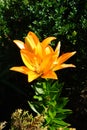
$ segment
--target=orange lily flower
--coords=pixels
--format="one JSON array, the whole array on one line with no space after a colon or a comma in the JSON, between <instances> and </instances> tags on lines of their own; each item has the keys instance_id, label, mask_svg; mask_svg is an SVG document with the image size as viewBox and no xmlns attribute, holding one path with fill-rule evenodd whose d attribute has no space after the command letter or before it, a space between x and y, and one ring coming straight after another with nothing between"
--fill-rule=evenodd
<instances>
[{"instance_id":1,"label":"orange lily flower","mask_svg":"<svg viewBox=\"0 0 87 130\"><path fill-rule=\"evenodd\" d=\"M70 52L63 54L60 56L59 57L60 51L60 41L58 44L55 50L54 51L50 45L48 45L52 42L50 41L57 39L54 37L49 37L45 39L41 42L40 42L38 38L33 32L29 32L27 36L25 38L25 43L19 40L14 40L14 42L20 49L20 51L21 57L25 65L26 66L14 67L10 68L10 70L11 70L23 73L24 74L28 75L28 82L30 82L38 78L38 77L45 78L58 79L57 75L56 75L55 71L65 68L71 67L75 67L75 65L71 64L65 64L64 62L74 55L77 52L73 51L75 52Z\"/></svg>"}]
</instances>

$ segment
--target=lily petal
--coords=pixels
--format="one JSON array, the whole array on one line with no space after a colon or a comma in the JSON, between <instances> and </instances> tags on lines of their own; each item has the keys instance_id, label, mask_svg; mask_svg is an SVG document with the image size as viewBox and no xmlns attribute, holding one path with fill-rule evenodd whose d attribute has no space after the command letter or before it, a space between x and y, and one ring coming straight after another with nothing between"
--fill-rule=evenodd
<instances>
[{"instance_id":1,"label":"lily petal","mask_svg":"<svg viewBox=\"0 0 87 130\"><path fill-rule=\"evenodd\" d=\"M13 42L21 49L25 49L25 47L24 42L23 42L19 40L14 40Z\"/></svg>"},{"instance_id":2,"label":"lily petal","mask_svg":"<svg viewBox=\"0 0 87 130\"><path fill-rule=\"evenodd\" d=\"M52 71L47 71L49 72L45 73L40 77L44 78L57 79L58 79L56 73Z\"/></svg>"},{"instance_id":3,"label":"lily petal","mask_svg":"<svg viewBox=\"0 0 87 130\"><path fill-rule=\"evenodd\" d=\"M69 52L61 55L57 60L57 64L59 64L59 65L66 61L67 60L71 57L77 52L75 51L73 52Z\"/></svg>"},{"instance_id":4,"label":"lily petal","mask_svg":"<svg viewBox=\"0 0 87 130\"><path fill-rule=\"evenodd\" d=\"M29 49L30 51L34 51L36 48L36 44L37 46L38 42L40 43L39 39L38 38L33 32L29 32L27 36L25 38L25 43Z\"/></svg>"},{"instance_id":5,"label":"lily petal","mask_svg":"<svg viewBox=\"0 0 87 130\"><path fill-rule=\"evenodd\" d=\"M39 42L39 38L35 35L36 34L30 31L27 36L32 38L35 43L37 44Z\"/></svg>"},{"instance_id":6,"label":"lily petal","mask_svg":"<svg viewBox=\"0 0 87 130\"><path fill-rule=\"evenodd\" d=\"M44 72L49 70L52 63L52 59L51 61L52 57L52 55L48 55L44 57L42 62L40 66L41 73L42 72Z\"/></svg>"},{"instance_id":7,"label":"lily petal","mask_svg":"<svg viewBox=\"0 0 87 130\"><path fill-rule=\"evenodd\" d=\"M56 39L56 37L49 37L45 39L44 39L41 44L44 49L48 44L50 44L51 41Z\"/></svg>"},{"instance_id":8,"label":"lily petal","mask_svg":"<svg viewBox=\"0 0 87 130\"><path fill-rule=\"evenodd\" d=\"M41 74L39 74L33 71L29 71L28 74L28 82L31 82L41 76Z\"/></svg>"},{"instance_id":9,"label":"lily petal","mask_svg":"<svg viewBox=\"0 0 87 130\"><path fill-rule=\"evenodd\" d=\"M49 54L54 53L54 51L52 47L51 46L47 46L44 50L44 55L48 55Z\"/></svg>"},{"instance_id":10,"label":"lily petal","mask_svg":"<svg viewBox=\"0 0 87 130\"><path fill-rule=\"evenodd\" d=\"M39 58L42 58L43 56L43 50L40 42L38 42L35 50L35 54L38 55Z\"/></svg>"},{"instance_id":11,"label":"lily petal","mask_svg":"<svg viewBox=\"0 0 87 130\"><path fill-rule=\"evenodd\" d=\"M60 49L61 45L60 41L59 41L56 47L55 52L56 54L57 52L57 57L58 57L60 53Z\"/></svg>"},{"instance_id":12,"label":"lily petal","mask_svg":"<svg viewBox=\"0 0 87 130\"><path fill-rule=\"evenodd\" d=\"M30 51L34 51L35 47L36 49L36 45L33 40L34 39L32 39L29 37L25 37L25 43L27 46L29 50Z\"/></svg>"},{"instance_id":13,"label":"lily petal","mask_svg":"<svg viewBox=\"0 0 87 130\"><path fill-rule=\"evenodd\" d=\"M10 70L19 72L24 74L28 74L29 69L28 68L24 66L19 66L21 67L14 67L10 68Z\"/></svg>"},{"instance_id":14,"label":"lily petal","mask_svg":"<svg viewBox=\"0 0 87 130\"><path fill-rule=\"evenodd\" d=\"M61 65L57 65L51 70L55 71L66 68L73 67L77 67L75 65L71 64L59 64Z\"/></svg>"},{"instance_id":15,"label":"lily petal","mask_svg":"<svg viewBox=\"0 0 87 130\"><path fill-rule=\"evenodd\" d=\"M34 57L33 57L32 53L30 53L26 50L21 50L20 53L21 53L21 57L24 63L28 68L29 69L33 71L35 71L35 69L33 65L31 64L33 64L32 61Z\"/></svg>"}]
</instances>

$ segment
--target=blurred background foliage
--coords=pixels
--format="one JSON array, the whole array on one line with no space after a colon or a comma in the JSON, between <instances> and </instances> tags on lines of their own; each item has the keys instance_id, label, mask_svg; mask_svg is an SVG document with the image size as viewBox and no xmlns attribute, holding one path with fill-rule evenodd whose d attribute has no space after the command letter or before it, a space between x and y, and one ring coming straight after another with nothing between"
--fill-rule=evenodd
<instances>
[{"instance_id":1,"label":"blurred background foliage","mask_svg":"<svg viewBox=\"0 0 87 130\"><path fill-rule=\"evenodd\" d=\"M22 107L26 109L27 103L27 99L33 100L32 99L33 91L27 82L27 80L26 76L19 73L17 73L9 71L9 68L13 66L19 66L23 64L20 57L19 50L15 44L13 42L14 39L18 39L24 41L24 37L27 35L28 31L32 31L42 40L47 37L49 36L53 36L57 37L57 38L56 42L51 43L54 48L58 41L61 41L61 54L68 51L77 51L77 54L70 59L69 61L77 66L76 69L70 69L60 70L58 73L59 77L59 81L60 83L64 82L64 87L63 89L62 96L67 96L70 100L67 106L69 108L73 110L73 114L70 116L69 120L67 119L72 125L72 126L77 128L77 130L87 129L86 127L87 109L87 62L86 64L87 56L87 40L86 42L87 36L87 0L82 1L80 0L42 0L44 1L36 0L20 0L22 1L14 0L0 0L0 116L1 120L6 120L10 119L10 115L14 109L18 108L19 107L23 108Z\"/></svg>"}]
</instances>

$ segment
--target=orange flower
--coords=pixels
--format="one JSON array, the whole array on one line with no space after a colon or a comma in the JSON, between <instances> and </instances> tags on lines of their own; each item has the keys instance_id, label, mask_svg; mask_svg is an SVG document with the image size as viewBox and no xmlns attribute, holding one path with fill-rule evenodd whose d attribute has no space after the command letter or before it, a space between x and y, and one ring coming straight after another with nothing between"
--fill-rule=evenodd
<instances>
[{"instance_id":1,"label":"orange flower","mask_svg":"<svg viewBox=\"0 0 87 130\"><path fill-rule=\"evenodd\" d=\"M25 43L19 40L14 40L14 42L20 49L20 51L21 57L25 65L26 66L14 67L10 68L10 70L17 71L22 73L28 75L28 82L30 82L38 78L38 77L45 78L57 79L58 78L55 72L56 71L64 68L71 67L75 67L75 65L71 64L65 64L64 62L74 55L77 52L73 51L75 52L69 52L64 54L60 56L59 57L60 49L60 41L58 44L55 50L54 51L50 45L48 45L52 42L50 41L57 39L54 37L49 37L45 39L41 42L40 42L38 38L33 32L29 32L27 36L25 38Z\"/></svg>"}]
</instances>

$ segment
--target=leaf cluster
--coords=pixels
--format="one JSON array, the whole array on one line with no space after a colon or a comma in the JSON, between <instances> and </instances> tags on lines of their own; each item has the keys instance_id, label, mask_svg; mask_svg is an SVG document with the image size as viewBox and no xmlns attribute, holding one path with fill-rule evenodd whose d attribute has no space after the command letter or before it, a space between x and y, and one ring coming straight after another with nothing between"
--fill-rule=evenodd
<instances>
[{"instance_id":1,"label":"leaf cluster","mask_svg":"<svg viewBox=\"0 0 87 130\"><path fill-rule=\"evenodd\" d=\"M53 82L53 81L48 80L45 82L38 82L36 85L32 86L35 91L34 101L28 104L31 106L32 110L36 112L37 113L43 113L45 117L45 125L48 125L50 130L54 130L61 127L63 128L68 126L69 124L64 121L64 120L67 116L68 115L71 113L71 110L65 108L66 105L68 101L68 98L61 97L61 93L63 85L64 84L59 84L58 81Z\"/></svg>"}]
</instances>

